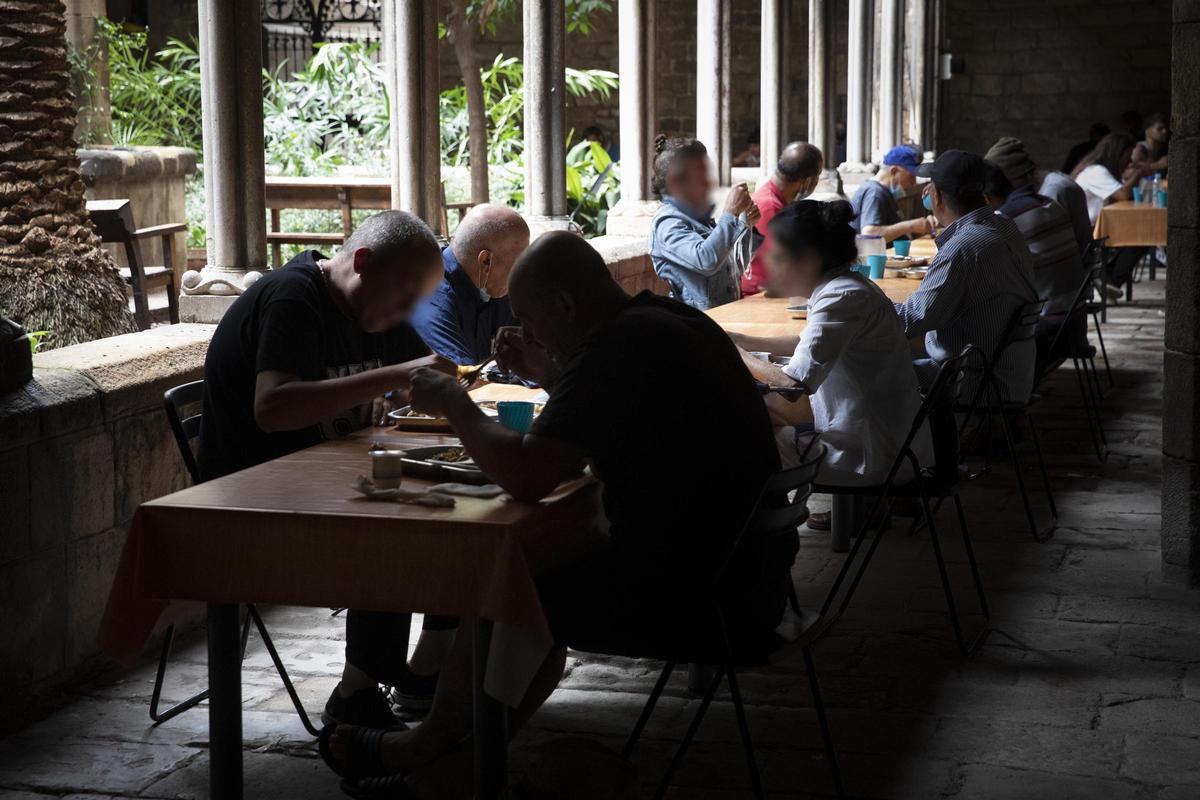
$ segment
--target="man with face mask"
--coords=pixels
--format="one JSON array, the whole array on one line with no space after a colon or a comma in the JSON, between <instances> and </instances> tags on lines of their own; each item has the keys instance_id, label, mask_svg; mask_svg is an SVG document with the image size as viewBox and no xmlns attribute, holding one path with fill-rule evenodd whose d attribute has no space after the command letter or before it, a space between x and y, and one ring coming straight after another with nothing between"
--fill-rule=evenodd
<instances>
[{"instance_id":1,"label":"man with face mask","mask_svg":"<svg viewBox=\"0 0 1200 800\"><path fill-rule=\"evenodd\" d=\"M434 293L420 305L414 315L413 325L429 347L442 356L460 365L478 364L489 356L496 333L513 322L507 294L508 275L516 259L529 243L529 227L519 214L510 208L483 203L471 209L461 221L449 246L443 249L444 276Z\"/></svg>"},{"instance_id":2,"label":"man with face mask","mask_svg":"<svg viewBox=\"0 0 1200 800\"><path fill-rule=\"evenodd\" d=\"M528 434L514 433L483 415L459 385L432 370L421 370L415 378L412 402L421 410L446 416L482 471L519 501L539 501L588 463L603 484L605 512L610 525L609 546L560 572L538 577L539 594L556 644L509 723L518 726L549 696L562 676L566 646L615 653L693 641L714 622L694 603L698 591L706 591L732 546L767 477L780 468L772 430L764 405L730 338L703 312L647 292L631 297L616 284L599 254L584 239L564 231L544 234L518 260L509 283L512 308L522 327L501 333L498 355L501 365L548 388L550 398ZM383 734L379 754L385 769L407 777L416 797L435 776L470 780L462 744L470 732L471 651L468 637L460 637L443 673L429 718L416 729ZM752 558L732 560L728 570L729 632L742 646L770 640L785 608L796 539L763 546ZM336 766L355 761L362 737L344 725L332 735L329 751ZM679 468L662 469L664 456Z\"/></svg>"},{"instance_id":3,"label":"man with face mask","mask_svg":"<svg viewBox=\"0 0 1200 800\"><path fill-rule=\"evenodd\" d=\"M918 290L896 308L908 338L923 349L925 358L917 359L918 374L924 385L929 383L939 363L958 354L968 343L979 347L991 358L1018 308L1039 298L1033 280L1033 260L1023 234L1009 218L995 213L985 200L986 167L979 155L958 150L947 150L931 163L921 165L921 175L932 179L926 195L938 221L946 227L936 240L938 250ZM1004 401L1025 402L1032 391L1035 361L1034 341L1026 341L1009 348L994 367ZM972 373L960 396L973 398L979 375Z\"/></svg>"},{"instance_id":4,"label":"man with face mask","mask_svg":"<svg viewBox=\"0 0 1200 800\"><path fill-rule=\"evenodd\" d=\"M764 257L770 246L769 223L776 213L789 203L805 198L814 191L819 181L824 164L824 159L820 149L805 142L793 142L784 147L773 175L759 186L752 197L760 215L754 229L765 238L751 261L749 271L742 279L741 284L743 296L756 294L764 290L767 278Z\"/></svg>"},{"instance_id":5,"label":"man with face mask","mask_svg":"<svg viewBox=\"0 0 1200 800\"><path fill-rule=\"evenodd\" d=\"M900 238L912 238L933 234L933 218L929 216L920 217L908 220L901 220L897 198L902 196L915 185L920 157L915 149L902 145L893 148L886 153L882 161L882 167L874 177L863 182L852 197L851 204L856 216L851 225L862 235L882 236L888 243Z\"/></svg>"}]
</instances>

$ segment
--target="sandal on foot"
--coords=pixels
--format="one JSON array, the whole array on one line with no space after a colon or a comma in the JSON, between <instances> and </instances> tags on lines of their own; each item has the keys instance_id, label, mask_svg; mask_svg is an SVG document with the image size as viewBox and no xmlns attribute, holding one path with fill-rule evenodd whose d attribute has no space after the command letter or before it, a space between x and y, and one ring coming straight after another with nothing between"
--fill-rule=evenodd
<instances>
[{"instance_id":1,"label":"sandal on foot","mask_svg":"<svg viewBox=\"0 0 1200 800\"><path fill-rule=\"evenodd\" d=\"M371 777L390 775L395 771L383 765L382 758L382 740L387 731L351 725L326 726L321 732L318 738L318 749L323 760L339 776L352 780ZM345 762L339 761L331 751L331 737L340 726L348 737Z\"/></svg>"},{"instance_id":2,"label":"sandal on foot","mask_svg":"<svg viewBox=\"0 0 1200 800\"><path fill-rule=\"evenodd\" d=\"M361 778L357 780L343 780L340 784L341 790L349 796L358 800L412 800L414 796L405 779L405 773L396 773L391 775Z\"/></svg>"}]
</instances>

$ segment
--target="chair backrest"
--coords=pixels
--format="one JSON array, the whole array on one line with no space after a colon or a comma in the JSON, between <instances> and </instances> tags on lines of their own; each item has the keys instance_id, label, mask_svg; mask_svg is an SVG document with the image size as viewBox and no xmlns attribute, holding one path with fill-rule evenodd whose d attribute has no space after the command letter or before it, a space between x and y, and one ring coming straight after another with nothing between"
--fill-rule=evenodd
<instances>
[{"instance_id":1,"label":"chair backrest","mask_svg":"<svg viewBox=\"0 0 1200 800\"><path fill-rule=\"evenodd\" d=\"M766 541L785 535L794 535L797 529L808 517L807 503L820 466L826 454L826 446L818 445L802 463L795 467L782 469L767 478L743 527L717 572L715 583L719 584L741 552L756 542Z\"/></svg>"},{"instance_id":2,"label":"chair backrest","mask_svg":"<svg viewBox=\"0 0 1200 800\"><path fill-rule=\"evenodd\" d=\"M191 445L200 435L201 412L198 406L202 402L204 383L202 379L168 389L164 394L164 403L166 414L182 458L194 483L201 482L198 465Z\"/></svg>"},{"instance_id":3,"label":"chair backrest","mask_svg":"<svg viewBox=\"0 0 1200 800\"><path fill-rule=\"evenodd\" d=\"M138 242L134 235L135 227L130 200L126 199L88 201L86 205L89 216L102 242L121 244L124 248L135 292L144 292L144 264Z\"/></svg>"},{"instance_id":4,"label":"chair backrest","mask_svg":"<svg viewBox=\"0 0 1200 800\"><path fill-rule=\"evenodd\" d=\"M1086 321L1087 307L1094 288L1099 280L1103 265L1096 264L1086 269L1084 278L1063 320L1062 324L1056 332L1047 351L1052 357L1062 352L1060 348L1062 337L1072 331L1084 338L1084 342L1076 342L1075 345L1086 343L1087 322Z\"/></svg>"},{"instance_id":5,"label":"chair backrest","mask_svg":"<svg viewBox=\"0 0 1200 800\"><path fill-rule=\"evenodd\" d=\"M1023 304L1015 310L992 354L984 354L982 350L976 349L974 357L968 358L964 365L964 370L967 374L981 373L969 405L959 407L972 411L977 410L986 390L994 393L996 403L1003 400L995 373L996 367L1007 352L1014 346L1035 340L1044 308L1048 301L1043 299Z\"/></svg>"}]
</instances>

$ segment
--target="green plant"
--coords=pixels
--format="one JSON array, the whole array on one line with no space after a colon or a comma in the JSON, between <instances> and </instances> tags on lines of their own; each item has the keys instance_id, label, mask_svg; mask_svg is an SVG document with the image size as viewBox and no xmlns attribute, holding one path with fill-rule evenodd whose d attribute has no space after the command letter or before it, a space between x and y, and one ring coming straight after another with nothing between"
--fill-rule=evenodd
<instances>
[{"instance_id":1,"label":"green plant","mask_svg":"<svg viewBox=\"0 0 1200 800\"><path fill-rule=\"evenodd\" d=\"M128 32L120 25L104 18L98 18L99 35L107 45L113 144L130 146L139 145L146 146L171 145L188 147L199 151L201 147L201 112L199 55L195 45L172 38L165 47L152 55L148 50L146 33L142 31Z\"/></svg>"},{"instance_id":2,"label":"green plant","mask_svg":"<svg viewBox=\"0 0 1200 800\"><path fill-rule=\"evenodd\" d=\"M29 340L32 354L38 352L43 343L43 340L50 335L50 332L45 330L41 330L27 333Z\"/></svg>"},{"instance_id":3,"label":"green plant","mask_svg":"<svg viewBox=\"0 0 1200 800\"><path fill-rule=\"evenodd\" d=\"M588 237L605 233L608 212L620 197L618 167L599 142L585 140L571 147L567 153L566 184L569 214Z\"/></svg>"}]
</instances>

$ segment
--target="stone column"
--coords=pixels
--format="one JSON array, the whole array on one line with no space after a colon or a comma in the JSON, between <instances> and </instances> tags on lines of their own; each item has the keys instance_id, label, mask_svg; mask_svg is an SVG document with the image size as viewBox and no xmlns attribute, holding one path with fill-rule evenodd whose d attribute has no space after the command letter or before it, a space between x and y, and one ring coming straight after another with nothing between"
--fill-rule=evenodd
<instances>
[{"instance_id":1,"label":"stone column","mask_svg":"<svg viewBox=\"0 0 1200 800\"><path fill-rule=\"evenodd\" d=\"M256 3L230 3L223 0L200 0L198 7L207 239L207 264L201 272L185 272L179 310L184 321L216 322L231 302L266 270L265 186L260 5Z\"/></svg>"},{"instance_id":2,"label":"stone column","mask_svg":"<svg viewBox=\"0 0 1200 800\"><path fill-rule=\"evenodd\" d=\"M111 143L111 110L109 102L109 92L107 54L102 45L95 40L98 27L97 18L107 15L105 0L65 0L66 41L69 47L77 53L87 55L91 74L90 95L82 95L76 98L78 109L75 140L84 145Z\"/></svg>"},{"instance_id":3,"label":"stone column","mask_svg":"<svg viewBox=\"0 0 1200 800\"><path fill-rule=\"evenodd\" d=\"M929 149L930 143L929 129L930 95L929 89L934 82L931 66L936 61L931 47L930 24L930 5L928 0L910 0L908 7L906 46L905 50L906 70L903 95L907 103L905 134L906 139L916 144L923 150Z\"/></svg>"},{"instance_id":4,"label":"stone column","mask_svg":"<svg viewBox=\"0 0 1200 800\"><path fill-rule=\"evenodd\" d=\"M882 148L889 149L901 142L901 82L904 61L903 14L902 0L880 0L879 89L878 113L879 117L878 140Z\"/></svg>"},{"instance_id":5,"label":"stone column","mask_svg":"<svg viewBox=\"0 0 1200 800\"><path fill-rule=\"evenodd\" d=\"M716 168L717 182L723 186L729 185L732 154L729 102L730 98L731 16L731 0L697 0L696 94L697 98L697 138L706 145Z\"/></svg>"},{"instance_id":6,"label":"stone column","mask_svg":"<svg viewBox=\"0 0 1200 800\"><path fill-rule=\"evenodd\" d=\"M1172 101L1168 251L1165 357L1164 361L1162 506L1161 539L1164 575L1194 586L1200 585L1200 187L1200 85L1195 78L1200 72L1200 4L1175 0L1172 45Z\"/></svg>"},{"instance_id":7,"label":"stone column","mask_svg":"<svg viewBox=\"0 0 1200 800\"><path fill-rule=\"evenodd\" d=\"M527 2L523 3L525 100L524 124L526 187L526 210L535 228L541 229L566 227L567 208L565 172L565 4L556 0L552 2Z\"/></svg>"},{"instance_id":8,"label":"stone column","mask_svg":"<svg viewBox=\"0 0 1200 800\"><path fill-rule=\"evenodd\" d=\"M828 170L837 166L832 162L836 146L833 47L833 0L809 0L808 53L809 62L808 83L808 141L820 148L825 157Z\"/></svg>"},{"instance_id":9,"label":"stone column","mask_svg":"<svg viewBox=\"0 0 1200 800\"><path fill-rule=\"evenodd\" d=\"M783 147L788 143L789 92L788 43L790 24L790 0L762 0L760 51L760 159L764 173L771 174L774 170Z\"/></svg>"},{"instance_id":10,"label":"stone column","mask_svg":"<svg viewBox=\"0 0 1200 800\"><path fill-rule=\"evenodd\" d=\"M383 67L391 99L390 150L393 207L410 211L423 219L436 231L441 231L441 165L439 117L439 68L437 30L437 0L385 0L383 4L382 35L384 51Z\"/></svg>"},{"instance_id":11,"label":"stone column","mask_svg":"<svg viewBox=\"0 0 1200 800\"><path fill-rule=\"evenodd\" d=\"M656 122L654 79L654 21L656 0L620 0L618 5L619 89L621 198L607 218L606 234L644 236L648 234L650 222L659 205L653 198L650 185L653 168L653 144Z\"/></svg>"},{"instance_id":12,"label":"stone column","mask_svg":"<svg viewBox=\"0 0 1200 800\"><path fill-rule=\"evenodd\" d=\"M849 17L847 59L846 163L841 166L841 171L864 172L870 156L871 130L871 110L870 101L872 77L870 53L872 49L872 3L868 0L849 0Z\"/></svg>"}]
</instances>

